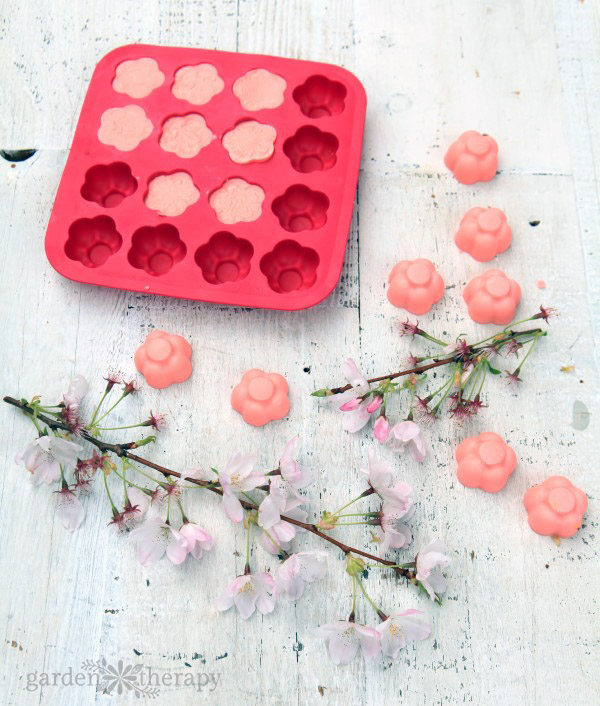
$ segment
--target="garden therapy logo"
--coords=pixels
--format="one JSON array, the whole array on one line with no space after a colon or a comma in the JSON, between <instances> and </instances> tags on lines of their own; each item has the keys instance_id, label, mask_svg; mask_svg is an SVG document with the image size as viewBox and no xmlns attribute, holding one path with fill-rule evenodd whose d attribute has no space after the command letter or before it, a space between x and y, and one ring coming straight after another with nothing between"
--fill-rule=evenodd
<instances>
[{"instance_id":1,"label":"garden therapy logo","mask_svg":"<svg viewBox=\"0 0 600 706\"><path fill-rule=\"evenodd\" d=\"M143 664L129 665L118 659L116 667L109 663L103 657L96 661L86 659L82 664L82 670L99 676L96 686L96 691L107 694L115 693L121 695L127 691L133 691L138 696L154 698L160 693L159 687L148 684L143 684L141 676L143 668Z\"/></svg>"}]
</instances>

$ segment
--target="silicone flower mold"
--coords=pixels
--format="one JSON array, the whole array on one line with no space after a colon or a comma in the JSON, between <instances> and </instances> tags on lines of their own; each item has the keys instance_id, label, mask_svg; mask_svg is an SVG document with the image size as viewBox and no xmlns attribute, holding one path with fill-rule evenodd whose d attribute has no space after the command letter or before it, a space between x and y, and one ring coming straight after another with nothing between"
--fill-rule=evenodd
<instances>
[{"instance_id":1,"label":"silicone flower mold","mask_svg":"<svg viewBox=\"0 0 600 706\"><path fill-rule=\"evenodd\" d=\"M507 250L512 240L512 232L505 215L502 211L496 208L488 208L476 207L469 210L463 217L455 236L455 242L459 249L468 253L476 260L480 262L486 262L491 260L498 254Z\"/></svg>"},{"instance_id":2,"label":"silicone flower mold","mask_svg":"<svg viewBox=\"0 0 600 706\"><path fill-rule=\"evenodd\" d=\"M146 138L151 134L153 127L151 120L147 117L145 111L140 106L134 105L110 108L101 115L101 123L98 133L98 140L104 144L112 146L121 151L130 151L134 149Z\"/></svg>"},{"instance_id":3,"label":"silicone flower mold","mask_svg":"<svg viewBox=\"0 0 600 706\"><path fill-rule=\"evenodd\" d=\"M521 295L521 288L517 282L508 278L500 269L490 269L470 281L463 292L463 296L468 307L469 316L476 322L481 324L492 323L498 325L506 325L513 320Z\"/></svg>"},{"instance_id":4,"label":"silicone flower mold","mask_svg":"<svg viewBox=\"0 0 600 706\"><path fill-rule=\"evenodd\" d=\"M588 507L588 498L582 490L573 485L571 481L561 476L552 476L541 483L527 490L523 499L525 507L528 513L528 521L530 526L536 533L546 536L551 535L561 538L567 538L573 536L581 526L583 517Z\"/></svg>"},{"instance_id":5,"label":"silicone flower mold","mask_svg":"<svg viewBox=\"0 0 600 706\"><path fill-rule=\"evenodd\" d=\"M319 258L317 252L310 248L304 247L292 240L285 240L278 243L273 250L266 254L260 261L260 269L267 278L268 284L275 292L284 293L306 289L312 286L316 281Z\"/></svg>"},{"instance_id":6,"label":"silicone flower mold","mask_svg":"<svg viewBox=\"0 0 600 706\"><path fill-rule=\"evenodd\" d=\"M476 131L466 131L449 148L444 159L445 164L459 182L466 184L472 184L478 181L489 181L496 175L498 161L498 146L495 140L488 135L483 135Z\"/></svg>"},{"instance_id":7,"label":"silicone flower mold","mask_svg":"<svg viewBox=\"0 0 600 706\"><path fill-rule=\"evenodd\" d=\"M444 291L444 282L431 261L422 258L413 261L405 260L398 262L391 271L389 277L389 287L387 293L388 300L395 306L403 308L416 315L422 315L428 312L434 304L442 299Z\"/></svg>"},{"instance_id":8,"label":"silicone flower mold","mask_svg":"<svg viewBox=\"0 0 600 706\"><path fill-rule=\"evenodd\" d=\"M185 381L190 377L192 370L191 360L192 350L191 346L181 335L169 334L161 330L155 330L147 336L144 342L135 352L134 360L136 368L144 377L150 386L159 389L165 388L172 384Z\"/></svg>"},{"instance_id":9,"label":"silicone flower mold","mask_svg":"<svg viewBox=\"0 0 600 706\"><path fill-rule=\"evenodd\" d=\"M457 474L459 481L467 487L478 488L490 493L496 493L504 487L509 477L515 469L517 462L517 458L515 453L498 434L491 432L484 432L477 436L467 438L456 449L455 456L458 463Z\"/></svg>"},{"instance_id":10,"label":"silicone flower mold","mask_svg":"<svg viewBox=\"0 0 600 706\"><path fill-rule=\"evenodd\" d=\"M254 251L253 247L249 241L236 237L232 234L224 231L213 235L207 243L199 247L195 254L196 264L201 268L204 278L212 284L239 281L246 277L250 271L250 264Z\"/></svg>"},{"instance_id":11,"label":"silicone flower mold","mask_svg":"<svg viewBox=\"0 0 600 706\"><path fill-rule=\"evenodd\" d=\"M278 107L283 103L286 86L286 81L280 76L261 68L248 71L245 75L237 79L233 85L233 93L239 100L243 109L250 111L256 111L264 109L273 109Z\"/></svg>"},{"instance_id":12,"label":"silicone flower mold","mask_svg":"<svg viewBox=\"0 0 600 706\"><path fill-rule=\"evenodd\" d=\"M238 164L248 164L254 162L262 162L270 159L274 152L274 143L277 135L276 130L273 126L265 124L252 120L248 120L240 123L222 137L222 145L227 151L231 160Z\"/></svg>"},{"instance_id":13,"label":"silicone flower mold","mask_svg":"<svg viewBox=\"0 0 600 706\"><path fill-rule=\"evenodd\" d=\"M254 426L262 426L271 421L281 419L288 414L290 406L288 395L288 385L284 377L277 373L266 373L259 369L252 369L243 374L241 382L232 390L231 403L234 409L240 413L245 421Z\"/></svg>"},{"instance_id":14,"label":"silicone flower mold","mask_svg":"<svg viewBox=\"0 0 600 706\"><path fill-rule=\"evenodd\" d=\"M126 94L133 98L143 98L147 96L156 88L160 86L164 83L165 77L155 60L151 58L138 58L140 59L127 60L118 65L116 70L116 74L112 84L113 89L117 92Z\"/></svg>"}]
</instances>

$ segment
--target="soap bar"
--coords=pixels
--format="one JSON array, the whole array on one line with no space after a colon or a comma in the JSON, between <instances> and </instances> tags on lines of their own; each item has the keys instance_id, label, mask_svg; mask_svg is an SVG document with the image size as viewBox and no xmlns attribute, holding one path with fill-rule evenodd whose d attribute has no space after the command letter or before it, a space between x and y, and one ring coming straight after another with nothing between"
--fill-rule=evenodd
<instances>
[{"instance_id":1,"label":"soap bar","mask_svg":"<svg viewBox=\"0 0 600 706\"><path fill-rule=\"evenodd\" d=\"M498 163L498 146L495 140L488 135L483 135L476 131L471 130L464 133L451 145L445 156L444 162L458 181L464 184L472 184L479 181L489 181L495 177Z\"/></svg>"},{"instance_id":2,"label":"soap bar","mask_svg":"<svg viewBox=\"0 0 600 706\"><path fill-rule=\"evenodd\" d=\"M444 292L444 281L435 268L432 262L427 259L422 258L413 261L405 260L398 262L391 271L389 277L389 286L387 294L388 299L394 306L403 308L415 315L422 315L428 312L434 304L442 299Z\"/></svg>"},{"instance_id":3,"label":"soap bar","mask_svg":"<svg viewBox=\"0 0 600 706\"><path fill-rule=\"evenodd\" d=\"M475 322L483 324L492 323L498 325L507 325L513 320L521 295L521 288L517 282L507 277L505 273L498 269L490 269L472 279L465 288L463 296L468 308L469 315Z\"/></svg>"},{"instance_id":4,"label":"soap bar","mask_svg":"<svg viewBox=\"0 0 600 706\"><path fill-rule=\"evenodd\" d=\"M466 212L455 235L455 242L460 250L466 252L479 262L486 262L491 260L498 254L507 250L512 240L512 231L507 222L506 216L500 209L476 207Z\"/></svg>"},{"instance_id":5,"label":"soap bar","mask_svg":"<svg viewBox=\"0 0 600 706\"><path fill-rule=\"evenodd\" d=\"M134 358L136 368L144 377L149 386L160 389L175 383L183 382L189 378L192 372L191 358L192 349L189 343L180 335L167 333L161 330L155 330L147 336L144 342L136 351Z\"/></svg>"},{"instance_id":6,"label":"soap bar","mask_svg":"<svg viewBox=\"0 0 600 706\"><path fill-rule=\"evenodd\" d=\"M509 477L515 469L517 462L517 458L515 453L498 434L491 432L484 432L476 436L470 437L462 441L456 450L455 455L457 463L457 475L460 482L468 487L481 489L489 493L496 493L504 487Z\"/></svg>"},{"instance_id":7,"label":"soap bar","mask_svg":"<svg viewBox=\"0 0 600 706\"><path fill-rule=\"evenodd\" d=\"M538 534L547 536L551 535L560 538L567 538L573 536L581 526L583 517L588 507L588 499L585 493L574 485L569 479L561 476L551 476L541 483L528 489L524 496L523 501L528 514L528 521L531 528Z\"/></svg>"},{"instance_id":8,"label":"soap bar","mask_svg":"<svg viewBox=\"0 0 600 706\"><path fill-rule=\"evenodd\" d=\"M288 414L290 406L288 395L288 384L284 377L277 373L267 373L259 369L252 369L244 373L241 382L232 390L231 403L234 409L242 414L244 421L254 426L262 426L271 421L283 418Z\"/></svg>"}]
</instances>

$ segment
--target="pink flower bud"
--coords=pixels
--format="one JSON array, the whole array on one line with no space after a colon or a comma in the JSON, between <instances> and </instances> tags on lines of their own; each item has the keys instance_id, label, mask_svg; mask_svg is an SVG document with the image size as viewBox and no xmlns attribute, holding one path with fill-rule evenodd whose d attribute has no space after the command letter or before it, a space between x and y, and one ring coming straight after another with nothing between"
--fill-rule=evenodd
<instances>
[{"instance_id":1,"label":"pink flower bud","mask_svg":"<svg viewBox=\"0 0 600 706\"><path fill-rule=\"evenodd\" d=\"M373 428L374 435L379 443L385 444L388 439L390 432L390 426L385 416L380 416L376 421Z\"/></svg>"},{"instance_id":2,"label":"pink flower bud","mask_svg":"<svg viewBox=\"0 0 600 706\"><path fill-rule=\"evenodd\" d=\"M353 411L358 408L360 404L360 400L358 398L354 398L342 404L339 408L340 411Z\"/></svg>"},{"instance_id":3,"label":"pink flower bud","mask_svg":"<svg viewBox=\"0 0 600 706\"><path fill-rule=\"evenodd\" d=\"M367 407L367 412L372 413L376 411L381 407L383 400L382 396L377 395L373 399L369 404Z\"/></svg>"}]
</instances>

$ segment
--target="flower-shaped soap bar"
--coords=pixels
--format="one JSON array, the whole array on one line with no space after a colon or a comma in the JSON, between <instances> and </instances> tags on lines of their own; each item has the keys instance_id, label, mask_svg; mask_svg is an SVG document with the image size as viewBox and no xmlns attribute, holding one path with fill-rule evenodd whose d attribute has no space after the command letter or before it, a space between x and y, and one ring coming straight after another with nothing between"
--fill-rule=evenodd
<instances>
[{"instance_id":1,"label":"flower-shaped soap bar","mask_svg":"<svg viewBox=\"0 0 600 706\"><path fill-rule=\"evenodd\" d=\"M144 377L150 386L159 389L165 388L174 383L184 382L190 377L192 370L191 360L192 350L191 346L181 335L169 334L161 330L155 330L149 334L144 342L135 352L134 360L136 368Z\"/></svg>"},{"instance_id":2,"label":"flower-shaped soap bar","mask_svg":"<svg viewBox=\"0 0 600 706\"><path fill-rule=\"evenodd\" d=\"M455 456L458 464L457 475L460 482L467 487L478 488L490 493L495 493L502 489L517 465L517 458L515 453L498 434L491 432L484 432L477 436L467 438L456 449Z\"/></svg>"},{"instance_id":3,"label":"flower-shaped soap bar","mask_svg":"<svg viewBox=\"0 0 600 706\"><path fill-rule=\"evenodd\" d=\"M476 207L471 209L463 216L458 230L455 235L455 242L459 249L468 253L476 260L480 262L486 262L491 260L498 254L507 250L512 240L512 232L505 215L502 211L496 208L488 208Z\"/></svg>"},{"instance_id":4,"label":"flower-shaped soap bar","mask_svg":"<svg viewBox=\"0 0 600 706\"><path fill-rule=\"evenodd\" d=\"M234 409L242 414L244 421L254 426L262 426L271 421L281 419L288 414L290 405L288 395L288 385L284 377L277 373L266 373L259 369L251 369L244 374L240 383L234 388L231 398L231 403Z\"/></svg>"},{"instance_id":5,"label":"flower-shaped soap bar","mask_svg":"<svg viewBox=\"0 0 600 706\"><path fill-rule=\"evenodd\" d=\"M466 131L449 147L444 160L445 164L459 182L466 184L472 184L478 181L489 181L496 175L498 161L498 146L494 139L488 135L483 135L475 131Z\"/></svg>"},{"instance_id":6,"label":"flower-shaped soap bar","mask_svg":"<svg viewBox=\"0 0 600 706\"><path fill-rule=\"evenodd\" d=\"M444 292L444 282L431 261L422 258L413 261L405 260L398 262L391 271L389 277L389 286L387 294L388 299L394 306L403 308L415 315L422 315L428 312L436 302L440 301Z\"/></svg>"},{"instance_id":7,"label":"flower-shaped soap bar","mask_svg":"<svg viewBox=\"0 0 600 706\"><path fill-rule=\"evenodd\" d=\"M100 127L97 134L100 142L112 146L121 151L130 151L134 149L151 134L153 127L151 120L147 117L143 108L137 105L126 105L128 106L110 108L102 113Z\"/></svg>"},{"instance_id":8,"label":"flower-shaped soap bar","mask_svg":"<svg viewBox=\"0 0 600 706\"><path fill-rule=\"evenodd\" d=\"M508 278L500 269L490 269L470 281L465 288L463 295L468 307L469 316L476 322L481 324L492 323L498 325L506 325L513 320L521 295L521 288L517 282Z\"/></svg>"},{"instance_id":9,"label":"flower-shaped soap bar","mask_svg":"<svg viewBox=\"0 0 600 706\"><path fill-rule=\"evenodd\" d=\"M588 508L588 500L586 494L580 489L574 486L570 480L561 476L551 476L541 483L527 490L524 496L524 504L528 514L528 521L530 526L536 533L546 536L550 535L561 538L565 538L573 536L581 526L583 516Z\"/></svg>"}]
</instances>

